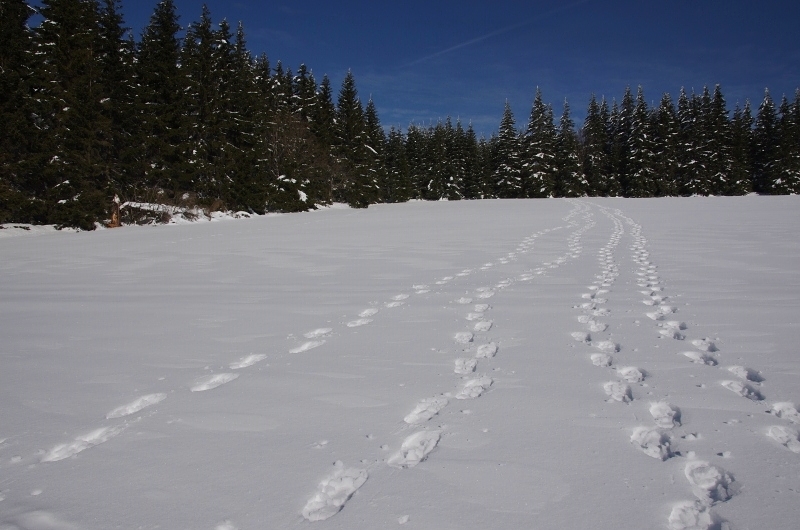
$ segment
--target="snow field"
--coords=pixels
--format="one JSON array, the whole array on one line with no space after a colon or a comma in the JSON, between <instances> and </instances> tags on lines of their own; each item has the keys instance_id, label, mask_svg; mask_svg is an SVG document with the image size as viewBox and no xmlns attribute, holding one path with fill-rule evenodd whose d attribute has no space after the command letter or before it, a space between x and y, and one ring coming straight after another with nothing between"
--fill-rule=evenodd
<instances>
[{"instance_id":1,"label":"snow field","mask_svg":"<svg viewBox=\"0 0 800 530\"><path fill-rule=\"evenodd\" d=\"M476 246L433 275L420 265L399 284L379 264L397 262L395 244L386 252L376 244L375 281L362 269L348 281L326 255L307 270L313 275L335 270L330 295L317 288L277 297L273 311L203 315L193 320L203 342L183 349L177 342L162 350L181 355L113 359L130 370L125 374L103 358L94 366L73 356L73 376L91 372L93 387L56 384L51 389L78 403L82 389L100 388L101 413L57 416L63 427L50 435L28 434L19 427L29 420L16 401L30 393L5 375L0 383L13 398L2 407L0 442L0 524L23 528L104 528L93 521L134 520L145 526L226 528L285 527L303 520L328 528L414 523L438 528L481 527L582 527L617 528L635 525L681 529L762 524L775 528L792 521L791 484L797 485L798 421L796 383L757 348L734 330L763 327L747 308L725 315L739 326L717 326L705 293L692 294L693 269L655 264L665 237L645 239L644 229L660 229L658 208L637 206L637 201L579 200L544 202L551 212L536 219L535 231L488 253ZM126 469L126 481L110 479L101 490L74 477L117 467ZM130 513L113 498L145 499L168 495L171 512L156 506ZM8 358L13 379L30 382L40 366ZM289 282L283 281L253 295L254 308L266 303ZM153 455L176 464L161 471L135 471ZM95 258L67 264L73 276L102 262ZM32 337L5 324L12 349ZM167 493L153 490L169 478L186 486ZM373 288L388 280L392 285L364 298L361 280ZM43 353L57 343L39 339L27 347ZM570 509L570 498L582 498L591 515ZM12 254L5 267L19 278L20 258ZM777 327L776 343L791 345L791 334ZM769 485L778 469L787 476L777 490ZM769 490L775 501L765 508L757 493ZM101 342L104 335L89 325L83 334ZM632 497L630 484L646 485L649 492ZM430 261L447 245L431 244ZM707 236L693 243L707 247L716 242ZM128 377L138 383L119 393ZM37 402L41 420L51 413ZM555 203L567 217L553 216ZM738 495L743 486L756 496ZM794 362L779 352L782 364Z\"/></svg>"}]
</instances>

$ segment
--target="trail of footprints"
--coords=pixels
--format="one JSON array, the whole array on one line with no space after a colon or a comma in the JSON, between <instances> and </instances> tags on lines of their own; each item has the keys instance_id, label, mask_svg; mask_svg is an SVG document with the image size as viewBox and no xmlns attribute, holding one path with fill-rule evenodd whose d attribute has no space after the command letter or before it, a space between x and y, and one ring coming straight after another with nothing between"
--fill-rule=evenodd
<instances>
[{"instance_id":1,"label":"trail of footprints","mask_svg":"<svg viewBox=\"0 0 800 530\"><path fill-rule=\"evenodd\" d=\"M645 297L643 302L650 310L644 314L656 324L661 337L684 342L687 325L683 322L671 319L677 308L670 304L656 266L649 259L649 253L646 249L647 241L642 235L640 226L617 210L600 209L615 225L607 245L599 250L598 259L602 269L596 280L582 296L585 301L578 307L585 313L577 318L589 330L572 332L573 339L601 350L589 356L595 366L613 370L618 378L602 385L609 402L630 403L636 398L630 385L642 382L647 375L645 371L631 366L615 366L612 353L620 351L620 345L607 340L598 340L593 334L604 332L609 327L596 319L610 313L602 306L608 301L604 298L620 273L612 255L624 232L622 218L629 227L633 243L631 247L633 261L638 265L638 286ZM712 506L729 500L738 492L740 485L729 472L720 467L699 459L692 450L688 455L690 459L684 468L684 475L696 499L673 504L668 520L670 530L708 529L724 522L710 510ZM682 454L673 450L673 429L681 425L681 412L679 407L664 401L650 403L648 411L655 425L641 425L634 428L629 439L632 445L648 456L663 461ZM766 399L758 387L765 380L758 371L742 366L726 366L725 371L737 378L718 381L721 386L740 396L753 401L761 401ZM687 341L696 349L679 352L689 361L711 367L719 367L716 344L709 337ZM796 430L786 425L773 425L765 434L790 451L800 454L800 441ZM794 405L788 402L776 402L768 412L791 423L800 424L800 415ZM682 437L687 440L696 439L696 432Z\"/></svg>"},{"instance_id":2,"label":"trail of footprints","mask_svg":"<svg viewBox=\"0 0 800 530\"><path fill-rule=\"evenodd\" d=\"M40 456L27 460L50 463L73 457L90 448L110 440L125 431L131 422L142 420L141 416L131 420L130 417L157 405L167 399L168 393L153 393L138 397L128 403L113 409L106 416L107 421L121 419L122 423L104 426L78 436L72 441L54 446L48 451L41 451ZM452 399L461 400L479 398L494 382L488 375L474 375L478 361L492 358L498 353L498 345L491 341L477 346L473 359L456 359L454 372L465 378L455 392L421 400L404 419L408 425L421 425L436 415ZM368 474L364 469L346 468L342 462L335 462L333 471L320 482L316 492L308 501L302 511L303 517L310 521L324 520L337 513L357 490L366 482ZM442 434L441 430L421 430L405 438L398 451L387 460L388 465L397 468L411 468L423 461L437 445ZM231 362L228 367L232 372L213 373L197 378L188 388L193 393L209 391L236 380L242 371L266 360L267 354L249 354ZM456 341L469 347L473 344L476 334L486 333L493 327L493 322L482 317L490 308L489 303L476 303L467 318L474 323L471 331L458 332L454 337ZM594 224L575 231L568 240L570 249L568 253L519 277L517 281L528 281L580 254L580 235ZM524 239L515 250L500 258L494 263L486 263L479 268L484 271L510 262L531 251L535 241L539 236L564 228L560 226L541 231ZM322 327L303 333L306 340L287 350L291 354L300 354L325 345L328 337L334 333L334 328ZM379 307L370 307L358 313L358 318L345 322L346 328L356 328L370 324L380 311ZM493 297L497 290L510 286L513 280L503 280L493 288L488 287L475 290L474 299L485 301ZM591 218L588 206L573 201L573 209L564 219L571 226L578 226L573 219L580 215ZM474 269L465 269L457 273L443 277L433 282L437 286L443 286L458 278L468 277ZM411 296L402 292L383 304L386 309L401 307ZM413 292L418 295L429 293L432 288L426 284L413 284ZM472 298L463 297L457 301L465 305L473 302ZM11 464L18 464L26 460L17 456L11 459Z\"/></svg>"},{"instance_id":3,"label":"trail of footprints","mask_svg":"<svg viewBox=\"0 0 800 530\"><path fill-rule=\"evenodd\" d=\"M594 224L586 206L578 204L565 220L569 221L579 213L583 213L588 220L585 226L576 230L568 239L569 253L532 271L524 273L514 280L508 279L500 281L493 287L481 287L476 289L472 296L463 296L454 302L463 306L472 305L465 317L469 330L456 331L451 335L452 340L463 347L462 352L472 356L454 358L454 374L459 378L456 390L420 399L402 421L409 427L417 429L402 440L399 448L386 459L385 463L394 469L410 469L424 461L436 449L446 429L440 425L428 428L427 424L447 407L452 400L466 400L480 398L495 382L489 375L476 373L481 362L495 357L499 350L498 344L484 335L493 328L494 322L486 316L491 307L486 301L515 281L528 281L538 274L542 274L549 268L556 268L569 259L577 257L581 254L580 236ZM345 470L342 462L336 462L334 471L319 484L317 493L309 499L302 512L303 517L310 521L324 520L336 514L343 508L344 504L367 479L368 470L353 468ZM520 253L529 251L533 246L535 239L552 230L546 230L526 238L514 252L509 254L506 259L514 259ZM357 477L343 481L338 478L343 474L347 477ZM428 286L414 286L418 291L426 290ZM487 263L481 269L488 269L494 265ZM470 271L463 271L461 275L467 275ZM570 225L577 226L573 220Z\"/></svg>"}]
</instances>

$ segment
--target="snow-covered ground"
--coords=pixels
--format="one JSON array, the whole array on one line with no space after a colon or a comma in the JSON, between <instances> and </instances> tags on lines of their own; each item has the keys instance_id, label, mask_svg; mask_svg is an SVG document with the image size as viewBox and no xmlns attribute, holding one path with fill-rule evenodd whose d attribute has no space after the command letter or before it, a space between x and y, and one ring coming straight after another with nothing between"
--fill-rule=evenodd
<instances>
[{"instance_id":1,"label":"snow-covered ground","mask_svg":"<svg viewBox=\"0 0 800 530\"><path fill-rule=\"evenodd\" d=\"M208 223L2 238L0 247L0 528L33 530L361 528L488 529L796 528L800 515L800 416L800 198L747 196L742 198L606 199L405 203Z\"/></svg>"}]
</instances>

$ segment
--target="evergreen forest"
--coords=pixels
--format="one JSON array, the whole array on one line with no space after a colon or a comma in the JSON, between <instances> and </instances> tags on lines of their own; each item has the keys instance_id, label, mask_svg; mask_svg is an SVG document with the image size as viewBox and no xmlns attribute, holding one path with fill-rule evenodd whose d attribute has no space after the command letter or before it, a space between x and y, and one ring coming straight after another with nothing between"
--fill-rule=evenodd
<instances>
[{"instance_id":1,"label":"evergreen forest","mask_svg":"<svg viewBox=\"0 0 800 530\"><path fill-rule=\"evenodd\" d=\"M326 76L318 81L305 64L293 69L248 51L244 29L215 21L205 6L198 20L182 29L173 0L160 0L138 41L125 29L121 0L43 0L36 10L24 0L0 0L0 222L46 224L90 230L109 220L115 195L125 204L124 222L159 222L136 204L169 204L208 211L293 212L339 201L360 208L376 203L419 200L601 196L639 197L800 193L800 91L775 103L768 91L756 110L747 103L730 111L719 86L696 93L681 90L676 101L665 93L657 106L647 103L642 88L625 90L619 102L590 97L584 123L576 127L566 101L558 118L537 89L527 121L517 121L507 102L496 135L479 139L471 126L447 119L428 126L411 124L405 129L382 126L373 100L362 103L351 71L336 91ZM30 23L33 16L42 21L33 28Z\"/></svg>"}]
</instances>

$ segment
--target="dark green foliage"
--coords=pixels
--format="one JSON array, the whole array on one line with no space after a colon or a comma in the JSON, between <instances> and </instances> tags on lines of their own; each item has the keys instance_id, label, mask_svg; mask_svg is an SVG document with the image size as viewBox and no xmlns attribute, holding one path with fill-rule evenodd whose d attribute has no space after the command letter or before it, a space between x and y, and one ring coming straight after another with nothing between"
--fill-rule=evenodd
<instances>
[{"instance_id":1,"label":"dark green foliage","mask_svg":"<svg viewBox=\"0 0 800 530\"><path fill-rule=\"evenodd\" d=\"M780 138L779 125L775 107L768 90L766 90L756 118L753 134L753 148L752 152L753 170L753 188L757 193L772 194L778 192L780 188L777 182L779 179L778 160L780 152Z\"/></svg>"},{"instance_id":2,"label":"dark green foliage","mask_svg":"<svg viewBox=\"0 0 800 530\"><path fill-rule=\"evenodd\" d=\"M678 173L679 169L678 161L679 157L679 131L677 115L670 95L666 92L662 97L659 107L652 112L650 119L650 131L654 147L652 163L655 176L655 187L654 191L656 196L673 196L679 193Z\"/></svg>"},{"instance_id":3,"label":"dark green foliage","mask_svg":"<svg viewBox=\"0 0 800 530\"><path fill-rule=\"evenodd\" d=\"M40 12L44 21L33 30L26 27L33 9L23 0L0 0L0 222L52 223L90 229L108 219L112 198L118 194L123 201L165 203L187 208L242 210L256 213L302 211L338 200L360 208L376 202L532 197L709 195L742 194L752 191L771 194L800 193L800 91L776 107L767 91L754 121L748 102L729 115L720 87L689 96L682 89L676 107L667 93L656 108L648 108L640 87L635 97L627 88L619 104L591 98L583 126L576 132L567 104L557 127L551 109L537 89L526 128L518 132L509 104L505 106L498 133L487 139L449 118L427 127L410 124L405 134L396 127L383 130L375 101L362 106L352 73L347 73L336 100L326 75L318 85L311 70L302 63L295 74L278 61L273 70L265 54L254 59L248 51L242 24L233 30L226 21L215 23L206 7L182 37L174 0L160 0L138 42L125 29L121 0L42 0Z\"/></svg>"},{"instance_id":4,"label":"dark green foliage","mask_svg":"<svg viewBox=\"0 0 800 530\"><path fill-rule=\"evenodd\" d=\"M555 159L557 170L555 185L555 195L561 197L578 197L586 195L588 190L588 183L582 171L578 153L578 141L574 129L574 123L571 119L569 105L565 100L563 113L559 123L559 127L556 139L556 155Z\"/></svg>"},{"instance_id":5,"label":"dark green foliage","mask_svg":"<svg viewBox=\"0 0 800 530\"><path fill-rule=\"evenodd\" d=\"M36 208L32 194L34 187L29 180L30 172L25 168L28 158L35 149L36 131L28 117L30 101L26 96L33 73L28 60L32 58L33 41L31 32L27 28L28 19L34 12L23 0L0 0L0 223L12 221L33 222L43 222L36 215Z\"/></svg>"},{"instance_id":6,"label":"dark green foliage","mask_svg":"<svg viewBox=\"0 0 800 530\"><path fill-rule=\"evenodd\" d=\"M579 151L581 170L586 180L586 194L593 196L603 196L608 194L607 172L609 163L608 150L609 139L607 131L608 125L601 111L601 107L593 94L588 107L582 131L582 141L579 145Z\"/></svg>"},{"instance_id":7,"label":"dark green foliage","mask_svg":"<svg viewBox=\"0 0 800 530\"><path fill-rule=\"evenodd\" d=\"M509 103L506 102L495 147L495 164L492 175L495 191L495 196L501 198L520 198L524 196L522 159L520 139Z\"/></svg>"},{"instance_id":8,"label":"dark green foliage","mask_svg":"<svg viewBox=\"0 0 800 530\"><path fill-rule=\"evenodd\" d=\"M522 139L523 167L523 186L525 197L550 197L555 195L557 174L556 155L557 136L554 124L552 108L543 103L541 92L538 88L533 104L528 125Z\"/></svg>"},{"instance_id":9,"label":"dark green foliage","mask_svg":"<svg viewBox=\"0 0 800 530\"><path fill-rule=\"evenodd\" d=\"M335 170L339 178L334 191L335 199L347 203L352 207L365 208L371 203L376 202L378 195L378 181L371 168L376 151L368 145L369 140L365 112L357 93L353 73L348 71L339 94L336 110L336 118L334 126L334 140Z\"/></svg>"}]
</instances>

